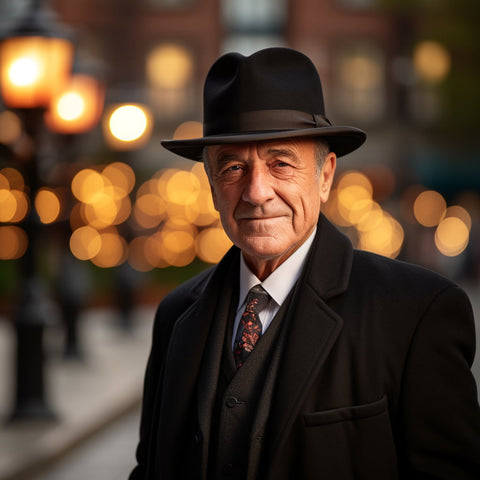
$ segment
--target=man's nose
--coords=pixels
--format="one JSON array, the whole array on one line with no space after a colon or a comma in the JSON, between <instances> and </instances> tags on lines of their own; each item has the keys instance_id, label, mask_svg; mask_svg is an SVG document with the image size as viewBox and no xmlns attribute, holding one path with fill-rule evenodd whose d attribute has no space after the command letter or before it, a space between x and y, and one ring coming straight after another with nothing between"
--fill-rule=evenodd
<instances>
[{"instance_id":1,"label":"man's nose","mask_svg":"<svg viewBox=\"0 0 480 480\"><path fill-rule=\"evenodd\" d=\"M266 166L262 165L253 167L248 174L242 196L243 200L253 205L261 205L274 197L275 193L272 183L271 177Z\"/></svg>"}]
</instances>

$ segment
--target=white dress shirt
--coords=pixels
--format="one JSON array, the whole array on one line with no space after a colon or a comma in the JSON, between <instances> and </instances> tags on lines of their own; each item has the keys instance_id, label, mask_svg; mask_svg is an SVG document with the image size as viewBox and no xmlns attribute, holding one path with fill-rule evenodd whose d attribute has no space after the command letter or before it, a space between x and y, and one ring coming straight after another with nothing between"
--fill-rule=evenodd
<instances>
[{"instance_id":1,"label":"white dress shirt","mask_svg":"<svg viewBox=\"0 0 480 480\"><path fill-rule=\"evenodd\" d=\"M265 332L299 277L316 233L316 228L305 242L289 257L262 282L251 271L247 265L242 255L240 255L240 273L239 300L233 330L232 349L234 345L240 319L245 309L246 303L246 298L249 291L255 285L260 284L271 297L266 307L260 312L259 317L262 324L262 333L266 333Z\"/></svg>"}]
</instances>

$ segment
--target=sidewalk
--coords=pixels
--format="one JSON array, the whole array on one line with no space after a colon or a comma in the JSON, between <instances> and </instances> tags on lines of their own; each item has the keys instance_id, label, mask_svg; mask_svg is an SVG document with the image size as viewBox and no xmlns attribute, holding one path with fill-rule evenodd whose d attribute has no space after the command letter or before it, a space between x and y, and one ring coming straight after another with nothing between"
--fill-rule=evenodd
<instances>
[{"instance_id":1,"label":"sidewalk","mask_svg":"<svg viewBox=\"0 0 480 480\"><path fill-rule=\"evenodd\" d=\"M82 342L86 353L84 362L66 361L61 358L61 345L59 335L51 332L46 337L49 352L53 350L46 367L48 400L59 417L57 422L16 422L12 424L4 423L11 408L12 383L11 379L14 354L14 343L13 332L8 322L0 321L0 415L2 423L0 427L0 480L29 480L53 463L80 443L130 411L138 407L141 400L144 372L150 345L154 307L137 308L134 315L135 328L130 333L123 332L115 325L116 315L113 310L90 310L83 313L80 319Z\"/></svg>"}]
</instances>

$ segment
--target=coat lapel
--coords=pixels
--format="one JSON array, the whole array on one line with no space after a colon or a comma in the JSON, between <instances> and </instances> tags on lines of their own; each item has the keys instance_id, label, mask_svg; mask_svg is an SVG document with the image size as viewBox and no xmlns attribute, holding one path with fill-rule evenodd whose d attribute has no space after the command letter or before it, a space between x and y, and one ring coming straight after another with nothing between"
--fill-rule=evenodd
<instances>
[{"instance_id":1,"label":"coat lapel","mask_svg":"<svg viewBox=\"0 0 480 480\"><path fill-rule=\"evenodd\" d=\"M310 386L317 376L342 329L343 321L326 303L328 299L345 291L349 280L353 256L353 249L349 240L337 231L322 215L318 225L317 235L308 259L304 272L299 280L287 317L289 322L285 349L279 370L270 419L271 461L275 463L275 456L286 437L296 417Z\"/></svg>"}]
</instances>

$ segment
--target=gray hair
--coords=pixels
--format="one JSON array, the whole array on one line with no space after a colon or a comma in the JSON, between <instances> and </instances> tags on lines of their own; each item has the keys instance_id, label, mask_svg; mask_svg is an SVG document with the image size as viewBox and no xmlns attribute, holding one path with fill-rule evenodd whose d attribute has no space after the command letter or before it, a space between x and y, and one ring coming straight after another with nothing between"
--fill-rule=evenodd
<instances>
[{"instance_id":1,"label":"gray hair","mask_svg":"<svg viewBox=\"0 0 480 480\"><path fill-rule=\"evenodd\" d=\"M315 153L315 157L317 164L317 173L319 176L327 155L330 153L330 149L329 145L327 141L323 139L317 139L316 141L315 150L314 155Z\"/></svg>"}]
</instances>

